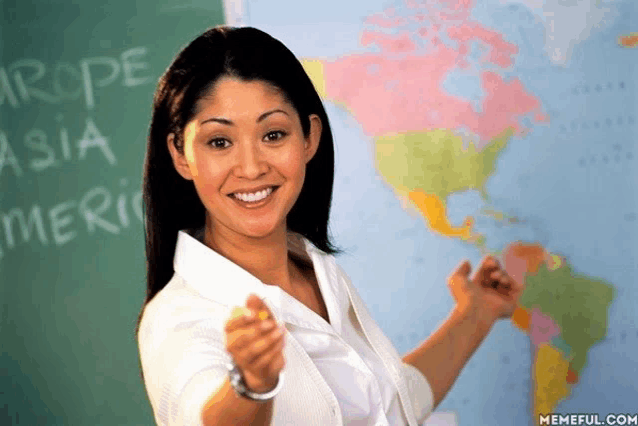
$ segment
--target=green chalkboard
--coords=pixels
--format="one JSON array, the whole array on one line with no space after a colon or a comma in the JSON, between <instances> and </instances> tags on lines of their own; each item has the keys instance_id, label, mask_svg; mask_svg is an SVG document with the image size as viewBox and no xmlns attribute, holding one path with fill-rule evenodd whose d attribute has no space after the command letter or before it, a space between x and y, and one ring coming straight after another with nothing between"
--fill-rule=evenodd
<instances>
[{"instance_id":1,"label":"green chalkboard","mask_svg":"<svg viewBox=\"0 0 638 426\"><path fill-rule=\"evenodd\" d=\"M101 2L78 0L0 0L0 373L0 425L150 425L155 423L141 378L134 329L145 292L145 266L141 200L141 175L152 99L157 80L178 50L206 28L224 23L221 0L122 0Z\"/></svg>"}]
</instances>

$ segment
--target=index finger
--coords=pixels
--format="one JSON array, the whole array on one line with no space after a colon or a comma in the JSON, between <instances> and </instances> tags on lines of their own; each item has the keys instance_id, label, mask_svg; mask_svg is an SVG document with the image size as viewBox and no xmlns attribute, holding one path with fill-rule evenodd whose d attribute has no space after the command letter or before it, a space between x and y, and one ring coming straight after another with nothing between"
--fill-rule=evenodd
<instances>
[{"instance_id":1,"label":"index finger","mask_svg":"<svg viewBox=\"0 0 638 426\"><path fill-rule=\"evenodd\" d=\"M492 280L490 278L491 273L500 268L500 265L498 260L495 256L491 255L484 256L474 274L471 281L485 284L486 283L491 283Z\"/></svg>"},{"instance_id":2,"label":"index finger","mask_svg":"<svg viewBox=\"0 0 638 426\"><path fill-rule=\"evenodd\" d=\"M500 268L500 263L498 259L493 255L486 255L482 260L480 264L479 269L485 269L490 268L488 269Z\"/></svg>"},{"instance_id":3,"label":"index finger","mask_svg":"<svg viewBox=\"0 0 638 426\"><path fill-rule=\"evenodd\" d=\"M247 327L257 321L257 319L253 312L245 307L236 306L231 313L229 320L227 320L225 327L225 332L231 332L239 328Z\"/></svg>"}]
</instances>

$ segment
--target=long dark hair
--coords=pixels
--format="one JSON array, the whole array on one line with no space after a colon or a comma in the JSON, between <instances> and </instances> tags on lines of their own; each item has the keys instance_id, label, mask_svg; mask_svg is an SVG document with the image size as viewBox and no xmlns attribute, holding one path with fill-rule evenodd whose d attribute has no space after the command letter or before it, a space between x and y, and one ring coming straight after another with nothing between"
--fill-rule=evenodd
<instances>
[{"instance_id":1,"label":"long dark hair","mask_svg":"<svg viewBox=\"0 0 638 426\"><path fill-rule=\"evenodd\" d=\"M287 217L287 228L304 236L318 248L331 255L342 251L333 245L328 234L328 225L334 177L334 145L328 119L320 98L301 64L282 43L264 32L250 27L238 28L219 26L207 30L181 50L160 79L155 93L144 167L143 186L147 281L147 291L144 307L169 281L174 274L173 260L178 230L198 228L204 225L205 211L192 182L181 177L175 169L167 147L167 136L173 132L175 147L183 153L183 132L186 125L196 113L197 102L223 76L235 77L247 81L264 81L279 89L285 98L296 110L300 118L304 136L309 137L311 114L318 114L322 123L322 132L317 152L307 164L305 181L298 199Z\"/></svg>"}]
</instances>

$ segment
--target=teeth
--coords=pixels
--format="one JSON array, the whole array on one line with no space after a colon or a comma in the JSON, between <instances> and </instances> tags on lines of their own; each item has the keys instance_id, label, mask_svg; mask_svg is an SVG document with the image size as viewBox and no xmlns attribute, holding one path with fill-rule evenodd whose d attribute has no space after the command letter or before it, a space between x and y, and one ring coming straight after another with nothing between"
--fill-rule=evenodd
<instances>
[{"instance_id":1,"label":"teeth","mask_svg":"<svg viewBox=\"0 0 638 426\"><path fill-rule=\"evenodd\" d=\"M234 193L233 195L237 198L245 202L255 202L260 201L265 198L272 193L273 187L268 188L263 190L255 193Z\"/></svg>"}]
</instances>

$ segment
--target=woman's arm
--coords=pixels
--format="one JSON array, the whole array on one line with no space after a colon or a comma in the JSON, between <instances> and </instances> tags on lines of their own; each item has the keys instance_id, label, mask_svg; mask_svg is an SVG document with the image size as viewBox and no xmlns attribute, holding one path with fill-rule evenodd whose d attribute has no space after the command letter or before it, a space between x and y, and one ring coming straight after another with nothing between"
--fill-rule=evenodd
<instances>
[{"instance_id":1,"label":"woman's arm","mask_svg":"<svg viewBox=\"0 0 638 426\"><path fill-rule=\"evenodd\" d=\"M202 417L204 426L231 425L250 425L267 426L271 424L273 412L273 403L274 399L264 402L260 402L254 401L238 396L231 385L229 379L226 379L220 388L211 398L204 407Z\"/></svg>"},{"instance_id":2,"label":"woman's arm","mask_svg":"<svg viewBox=\"0 0 638 426\"><path fill-rule=\"evenodd\" d=\"M469 277L471 270L469 262L463 262L448 279L448 285L457 304L448 318L430 337L415 349L403 357L404 362L417 368L426 378L432 389L435 407L440 403L452 386L467 362L487 335L497 319L510 317L515 310L518 298L522 292L522 286L507 275L495 258L487 256L482 261L478 271L471 280Z\"/></svg>"},{"instance_id":3,"label":"woman's arm","mask_svg":"<svg viewBox=\"0 0 638 426\"><path fill-rule=\"evenodd\" d=\"M284 346L284 331L277 324L267 305L257 295L251 294L247 300L245 308L238 307L234 310L225 326L226 349L231 355L236 366L240 370L246 387L254 392L265 393L275 388L281 378L280 373L284 366L283 350ZM255 401L239 396L232 387L229 378L226 378L222 385L208 401L202 411L202 420L205 426L220 425L270 425L273 414L273 399L263 402Z\"/></svg>"},{"instance_id":4,"label":"woman's arm","mask_svg":"<svg viewBox=\"0 0 638 426\"><path fill-rule=\"evenodd\" d=\"M475 318L468 312L464 312L454 309L446 321L426 340L416 348L403 357L404 362L417 368L426 378L432 389L434 400L433 406L437 407L453 385L462 369L488 333L491 327L479 326Z\"/></svg>"}]
</instances>

